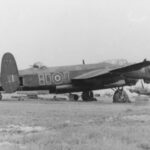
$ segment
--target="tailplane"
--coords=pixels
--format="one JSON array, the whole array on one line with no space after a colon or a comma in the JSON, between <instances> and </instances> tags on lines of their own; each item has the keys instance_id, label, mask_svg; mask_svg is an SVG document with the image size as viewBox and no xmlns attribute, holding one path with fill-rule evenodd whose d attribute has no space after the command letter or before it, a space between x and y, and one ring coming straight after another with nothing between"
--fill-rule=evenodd
<instances>
[{"instance_id":1,"label":"tailplane","mask_svg":"<svg viewBox=\"0 0 150 150\"><path fill-rule=\"evenodd\" d=\"M5 53L2 58L1 69L1 82L3 90L7 93L12 93L16 91L19 87L19 75L17 66L14 56L10 53Z\"/></svg>"}]
</instances>

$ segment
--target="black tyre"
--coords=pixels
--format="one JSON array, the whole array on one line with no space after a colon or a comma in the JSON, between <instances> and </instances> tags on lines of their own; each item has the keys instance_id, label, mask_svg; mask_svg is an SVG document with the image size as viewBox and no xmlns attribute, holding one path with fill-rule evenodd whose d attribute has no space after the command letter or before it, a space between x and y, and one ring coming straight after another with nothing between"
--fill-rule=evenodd
<instances>
[{"instance_id":1,"label":"black tyre","mask_svg":"<svg viewBox=\"0 0 150 150\"><path fill-rule=\"evenodd\" d=\"M117 90L114 94L113 99L113 103L127 103L131 102L127 94L124 90Z\"/></svg>"},{"instance_id":2,"label":"black tyre","mask_svg":"<svg viewBox=\"0 0 150 150\"><path fill-rule=\"evenodd\" d=\"M78 95L74 94L73 97L74 100L77 101L78 101L79 97Z\"/></svg>"},{"instance_id":3,"label":"black tyre","mask_svg":"<svg viewBox=\"0 0 150 150\"><path fill-rule=\"evenodd\" d=\"M118 89L117 92L116 90L113 96L113 103L118 103L120 101L120 97Z\"/></svg>"},{"instance_id":4,"label":"black tyre","mask_svg":"<svg viewBox=\"0 0 150 150\"><path fill-rule=\"evenodd\" d=\"M89 97L88 92L83 92L82 95L83 96L81 96L83 101L89 101Z\"/></svg>"}]
</instances>

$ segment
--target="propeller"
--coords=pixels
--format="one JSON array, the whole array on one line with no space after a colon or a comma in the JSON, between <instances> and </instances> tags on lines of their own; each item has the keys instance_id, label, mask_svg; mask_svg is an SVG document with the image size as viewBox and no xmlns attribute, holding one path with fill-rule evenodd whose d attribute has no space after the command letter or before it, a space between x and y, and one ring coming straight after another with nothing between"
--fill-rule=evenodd
<instances>
[{"instance_id":1,"label":"propeller","mask_svg":"<svg viewBox=\"0 0 150 150\"><path fill-rule=\"evenodd\" d=\"M141 84L143 89L145 89L144 83L142 79L141 81Z\"/></svg>"},{"instance_id":2,"label":"propeller","mask_svg":"<svg viewBox=\"0 0 150 150\"><path fill-rule=\"evenodd\" d=\"M82 62L83 66L85 64L85 60L83 58Z\"/></svg>"}]
</instances>

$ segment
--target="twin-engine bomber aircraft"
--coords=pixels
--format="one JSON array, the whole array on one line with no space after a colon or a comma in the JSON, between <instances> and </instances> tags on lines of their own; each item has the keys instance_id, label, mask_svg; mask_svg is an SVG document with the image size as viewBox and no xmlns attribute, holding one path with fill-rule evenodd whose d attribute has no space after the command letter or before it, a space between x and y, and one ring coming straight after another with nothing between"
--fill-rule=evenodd
<instances>
[{"instance_id":1,"label":"twin-engine bomber aircraft","mask_svg":"<svg viewBox=\"0 0 150 150\"><path fill-rule=\"evenodd\" d=\"M127 95L123 89L124 86L128 86L133 85L137 82L138 79L143 79L150 82L150 61L145 60L142 62L126 66L118 65L117 66L109 63L85 64L70 66L53 67L47 68L48 67L38 68L32 68L19 71L18 70L14 56L10 53L5 53L3 56L1 66L1 90L3 90L7 93L12 93L16 91L20 91L22 90L26 91L37 90L49 90L50 93L63 93L82 92L81 96L83 101L89 101L94 99L92 90L113 88L116 88L113 98L113 102L128 102L129 100ZM79 97L75 94L72 94L72 98L77 101Z\"/></svg>"}]
</instances>

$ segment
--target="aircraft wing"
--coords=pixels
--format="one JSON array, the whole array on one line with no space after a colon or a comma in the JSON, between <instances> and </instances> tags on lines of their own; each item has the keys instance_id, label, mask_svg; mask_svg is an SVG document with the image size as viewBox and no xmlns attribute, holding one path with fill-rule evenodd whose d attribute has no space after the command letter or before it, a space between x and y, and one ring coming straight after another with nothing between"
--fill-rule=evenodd
<instances>
[{"instance_id":1,"label":"aircraft wing","mask_svg":"<svg viewBox=\"0 0 150 150\"><path fill-rule=\"evenodd\" d=\"M120 68L115 69L110 72L113 73L125 73L133 71L138 71L136 70L142 69L142 68L150 65L150 61L143 60L145 61L138 63L130 65Z\"/></svg>"},{"instance_id":2,"label":"aircraft wing","mask_svg":"<svg viewBox=\"0 0 150 150\"><path fill-rule=\"evenodd\" d=\"M107 70L97 70L91 71L87 73L85 73L76 77L71 80L74 81L79 81L93 78L98 77L104 77L110 75L121 75L121 74L133 71L138 71L136 70L142 69L142 68L150 65L150 61L143 60L145 61L138 63L134 64L119 68L111 70L105 69Z\"/></svg>"},{"instance_id":3,"label":"aircraft wing","mask_svg":"<svg viewBox=\"0 0 150 150\"><path fill-rule=\"evenodd\" d=\"M91 71L87 73L85 73L74 78L71 80L83 80L92 78L100 76L103 76L110 73L110 70L100 70L102 69L98 70Z\"/></svg>"}]
</instances>

